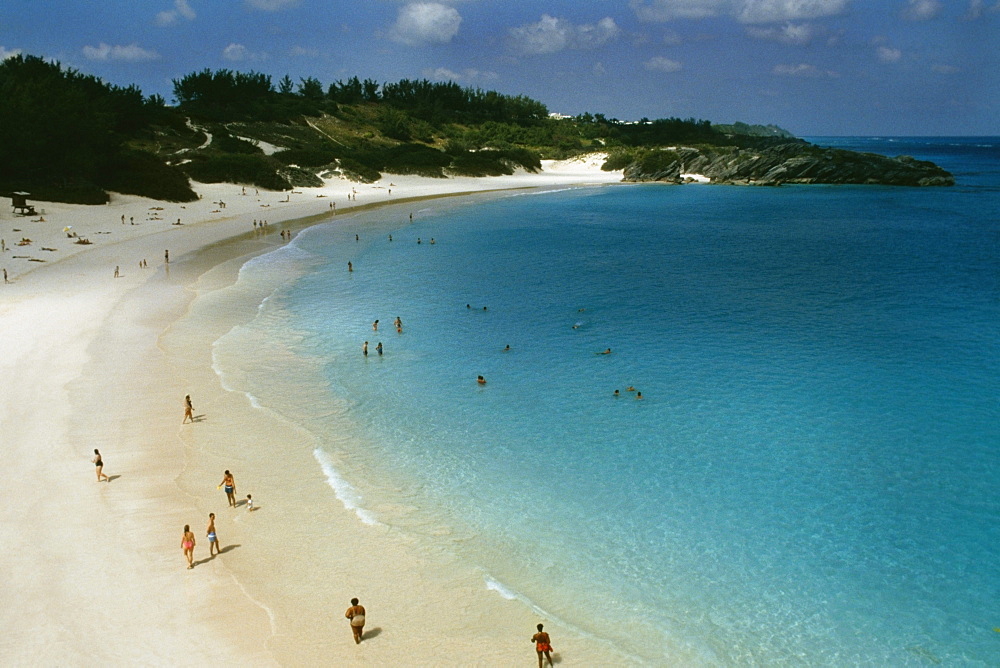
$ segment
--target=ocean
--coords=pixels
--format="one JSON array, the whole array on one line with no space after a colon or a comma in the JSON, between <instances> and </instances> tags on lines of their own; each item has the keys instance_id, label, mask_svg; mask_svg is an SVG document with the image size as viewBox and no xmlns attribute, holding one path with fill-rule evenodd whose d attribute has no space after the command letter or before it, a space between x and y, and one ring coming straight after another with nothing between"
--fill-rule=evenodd
<instances>
[{"instance_id":1,"label":"ocean","mask_svg":"<svg viewBox=\"0 0 1000 668\"><path fill-rule=\"evenodd\" d=\"M364 523L381 524L443 546L482 572L484 587L649 665L996 665L1000 652L1000 236L1000 138L815 138L814 144L933 160L956 175L956 187L784 186L777 188L642 184L511 192L344 214L297 234L293 242L244 264L237 286L259 301L256 316L215 341L212 359L223 384L314 435L316 462L337 498Z\"/></svg>"}]
</instances>

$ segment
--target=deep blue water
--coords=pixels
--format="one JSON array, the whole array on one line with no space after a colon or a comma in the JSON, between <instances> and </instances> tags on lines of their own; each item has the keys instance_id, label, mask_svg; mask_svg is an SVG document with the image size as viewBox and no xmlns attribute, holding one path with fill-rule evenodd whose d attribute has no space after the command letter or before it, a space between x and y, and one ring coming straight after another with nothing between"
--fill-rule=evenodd
<instances>
[{"instance_id":1,"label":"deep blue water","mask_svg":"<svg viewBox=\"0 0 1000 668\"><path fill-rule=\"evenodd\" d=\"M219 367L229 382L318 435L318 456L341 498L365 520L382 522L442 545L483 571L484 584L653 665L996 665L1000 654L1000 436L1000 138L811 138L817 144L934 160L957 175L954 188L661 186L630 185L489 197L473 203L425 202L409 210L393 209L340 218L302 233L291 245L249 264L242 280L275 284L257 319L219 341Z\"/></svg>"}]
</instances>

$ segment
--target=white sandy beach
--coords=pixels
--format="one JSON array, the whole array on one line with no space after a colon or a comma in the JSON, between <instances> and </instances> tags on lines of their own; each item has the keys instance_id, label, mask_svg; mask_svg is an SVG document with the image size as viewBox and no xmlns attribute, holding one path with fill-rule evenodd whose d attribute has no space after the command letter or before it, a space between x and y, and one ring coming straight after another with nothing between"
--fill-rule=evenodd
<instances>
[{"instance_id":1,"label":"white sandy beach","mask_svg":"<svg viewBox=\"0 0 1000 668\"><path fill-rule=\"evenodd\" d=\"M6 605L0 606L0 658L4 665L407 665L537 665L530 639L536 623L545 622L560 660L568 665L608 665L624 659L612 650L487 589L481 573L454 560L445 535L431 548L385 526L364 524L334 496L304 434L251 406L244 395L225 391L211 366L211 344L239 319L225 293L245 259L279 245L281 229L296 231L330 215L331 201L342 216L352 207L490 190L614 183L622 173L600 171L600 156L564 163L546 162L542 173L480 179L434 179L387 175L375 185L332 180L326 186L278 193L231 185L194 185L203 199L183 205L115 195L108 205L90 207L33 201L40 216L14 216L5 202L0 213L1 265L11 282L0 286L0 428L9 471L0 500L0 537L8 551L0 581ZM260 510L229 509L218 485L225 468L235 472L238 499L252 492ZM355 646L343 614L354 595L369 609L364 643ZM187 570L179 542L186 523L198 538L194 570ZM210 560L205 528L208 512L214 512L223 553ZM97 483L91 458L98 447L112 481ZM192 394L197 422L182 426L184 394ZM303 528L306 516L326 518L323 532ZM267 234L254 234L254 221L268 220ZM285 470L314 472L291 480Z\"/></svg>"}]
</instances>

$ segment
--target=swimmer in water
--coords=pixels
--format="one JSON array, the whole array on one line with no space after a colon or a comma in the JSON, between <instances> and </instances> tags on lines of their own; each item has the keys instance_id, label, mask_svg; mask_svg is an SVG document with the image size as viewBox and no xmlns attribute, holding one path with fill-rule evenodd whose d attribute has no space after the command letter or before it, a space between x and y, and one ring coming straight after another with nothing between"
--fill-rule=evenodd
<instances>
[{"instance_id":1,"label":"swimmer in water","mask_svg":"<svg viewBox=\"0 0 1000 668\"><path fill-rule=\"evenodd\" d=\"M507 344L503 350L503 352L509 352L511 349L509 344Z\"/></svg>"},{"instance_id":2,"label":"swimmer in water","mask_svg":"<svg viewBox=\"0 0 1000 668\"><path fill-rule=\"evenodd\" d=\"M620 397L620 393L618 389L617 389L615 390L614 391L613 396L617 398Z\"/></svg>"},{"instance_id":3,"label":"swimmer in water","mask_svg":"<svg viewBox=\"0 0 1000 668\"><path fill-rule=\"evenodd\" d=\"M487 383L486 382L485 378L481 375L480 374L477 378L477 383L481 385L485 385Z\"/></svg>"},{"instance_id":4,"label":"swimmer in water","mask_svg":"<svg viewBox=\"0 0 1000 668\"><path fill-rule=\"evenodd\" d=\"M610 348L609 348L604 351L595 354L604 355L612 354L610 353L612 352Z\"/></svg>"},{"instance_id":5,"label":"swimmer in water","mask_svg":"<svg viewBox=\"0 0 1000 668\"><path fill-rule=\"evenodd\" d=\"M635 398L638 400L644 399L643 398L641 391L637 392L637 393Z\"/></svg>"}]
</instances>

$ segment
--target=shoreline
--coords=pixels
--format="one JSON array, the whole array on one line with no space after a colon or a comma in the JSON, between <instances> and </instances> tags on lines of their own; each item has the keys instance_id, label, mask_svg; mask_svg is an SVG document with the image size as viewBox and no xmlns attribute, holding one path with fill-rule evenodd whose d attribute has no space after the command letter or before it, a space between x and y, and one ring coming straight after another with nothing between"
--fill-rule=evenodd
<instances>
[{"instance_id":1,"label":"shoreline","mask_svg":"<svg viewBox=\"0 0 1000 668\"><path fill-rule=\"evenodd\" d=\"M61 664L70 653L110 662L198 663L237 657L252 665L389 662L436 663L451 653L495 664L532 659L527 643L506 646L533 628L537 616L520 602L507 600L484 586L482 575L457 568L445 550L422 551L407 537L364 524L331 493L324 473L292 424L279 428L283 438L300 440L294 456L307 459L315 477L291 484L268 464L248 462L254 450L267 460L267 442L249 445L259 435L277 433L241 393L224 390L211 364L212 331L181 332L193 309L219 295L246 261L277 246L247 230L255 208L245 205L224 219L209 211L206 219L164 229L135 231L119 243L84 246L58 260L13 273L0 307L0 333L10 350L1 363L10 381L0 395L0 411L16 472L0 531L16 555L3 583L14 597L32 601L32 614L10 610L0 618L10 631L0 647L9 658ZM473 184L425 183L425 193L357 205L346 211L520 187L569 186L612 182L613 173L599 177L485 179ZM230 520L212 489L224 468L252 472L243 475L264 510L251 516L240 506ZM272 210L267 236L286 228L303 229L331 217L308 200ZM340 616L354 594L370 607L372 642L353 647ZM103 270L125 254L159 260L159 248L171 244L171 264L139 271L129 262L121 280ZM620 658L555 626L560 648L573 657ZM329 534L302 537L295 532L295 512L307 507L331 518ZM209 511L216 513L224 554L207 561L204 522ZM182 524L189 524L197 539L195 570L186 573L178 545ZM112 482L95 485L83 456L100 447ZM62 215L83 217L78 207L45 204L48 226L62 228ZM182 396L191 393L203 424L180 426ZM91 640L109 629L122 629L131 646ZM76 221L74 229L92 236L110 223ZM361 576L349 554L375 555ZM458 600L464 614L435 620ZM206 186L206 199L237 186ZM297 590L289 584L302 572L311 574ZM393 583L395 592L373 594L385 582ZM480 185L480 189L447 190L446 185ZM4 215L0 229L10 235L11 221ZM91 214L119 213L121 204ZM122 198L126 206L137 207L136 198ZM319 576L326 595L316 595Z\"/></svg>"}]
</instances>

